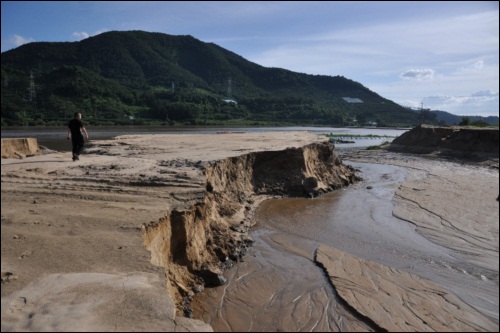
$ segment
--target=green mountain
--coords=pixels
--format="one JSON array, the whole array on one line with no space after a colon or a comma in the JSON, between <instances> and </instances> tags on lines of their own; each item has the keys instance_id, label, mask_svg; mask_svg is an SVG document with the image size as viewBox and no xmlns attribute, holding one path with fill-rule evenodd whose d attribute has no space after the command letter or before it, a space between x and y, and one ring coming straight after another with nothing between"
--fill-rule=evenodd
<instances>
[{"instance_id":1,"label":"green mountain","mask_svg":"<svg viewBox=\"0 0 500 333\"><path fill-rule=\"evenodd\" d=\"M92 124L192 124L263 125L267 124L326 125L340 126L370 123L398 126L415 124L419 121L414 112L408 110L368 89L358 82L339 76L308 75L277 68L267 68L248 61L236 54L211 43L204 43L190 36L177 36L139 31L109 32L77 42L42 42L30 43L3 53L1 57L1 113L2 125L57 125L65 123L76 112L84 113L86 121Z\"/></svg>"}]
</instances>

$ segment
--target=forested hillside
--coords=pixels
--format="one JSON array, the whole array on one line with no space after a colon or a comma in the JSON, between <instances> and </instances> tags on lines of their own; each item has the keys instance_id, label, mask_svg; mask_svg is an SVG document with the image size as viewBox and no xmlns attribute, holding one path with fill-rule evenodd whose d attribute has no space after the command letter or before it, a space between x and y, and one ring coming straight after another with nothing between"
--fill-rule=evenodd
<instances>
[{"instance_id":1,"label":"forested hillside","mask_svg":"<svg viewBox=\"0 0 500 333\"><path fill-rule=\"evenodd\" d=\"M92 124L192 124L265 125L270 124L293 125L329 125L338 126L371 124L399 126L418 124L418 115L380 96L359 83L340 76L309 75L276 68L266 68L246 60L240 56L211 43L204 43L190 36L176 36L138 31L108 32L77 42L54 43L44 42L31 43L3 53L1 59L1 113L2 125L57 125L65 123L75 111L84 112L86 121Z\"/></svg>"}]
</instances>

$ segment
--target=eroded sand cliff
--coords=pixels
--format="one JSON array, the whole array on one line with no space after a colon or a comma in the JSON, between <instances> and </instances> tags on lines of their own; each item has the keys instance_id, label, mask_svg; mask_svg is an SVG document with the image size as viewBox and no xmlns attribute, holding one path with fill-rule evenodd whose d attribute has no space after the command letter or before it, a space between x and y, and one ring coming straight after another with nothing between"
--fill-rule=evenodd
<instances>
[{"instance_id":1,"label":"eroded sand cliff","mask_svg":"<svg viewBox=\"0 0 500 333\"><path fill-rule=\"evenodd\" d=\"M473 159L485 159L498 158L499 154L499 128L457 127L440 127L424 125L410 130L394 140L388 147L389 150L394 151L443 156Z\"/></svg>"},{"instance_id":2,"label":"eroded sand cliff","mask_svg":"<svg viewBox=\"0 0 500 333\"><path fill-rule=\"evenodd\" d=\"M41 153L37 140L34 138L1 138L1 158L14 158L21 159L27 156L32 156L37 155Z\"/></svg>"},{"instance_id":3,"label":"eroded sand cliff","mask_svg":"<svg viewBox=\"0 0 500 333\"><path fill-rule=\"evenodd\" d=\"M270 196L315 196L348 185L356 180L353 170L345 166L333 151L333 146L329 144L315 143L303 147L274 151L251 153L211 163L204 168L206 179L205 191L201 200L192 206L182 209L174 209L157 222L148 224L145 228L144 235L147 247L152 252L152 262L166 268L169 290L186 314L190 314L189 302L194 294L206 287L225 285L226 279L222 274L224 268L229 268L243 257L252 241L246 233L252 224L251 216L257 203Z\"/></svg>"}]
</instances>

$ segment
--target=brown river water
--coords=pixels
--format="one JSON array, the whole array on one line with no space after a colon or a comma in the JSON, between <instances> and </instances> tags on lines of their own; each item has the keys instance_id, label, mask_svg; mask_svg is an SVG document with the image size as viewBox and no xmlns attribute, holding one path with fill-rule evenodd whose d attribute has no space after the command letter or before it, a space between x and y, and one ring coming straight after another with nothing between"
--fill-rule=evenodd
<instances>
[{"instance_id":1,"label":"brown river water","mask_svg":"<svg viewBox=\"0 0 500 333\"><path fill-rule=\"evenodd\" d=\"M398 186L406 179L416 180L426 175L425 171L381 164L345 162L360 170L364 180L348 188L313 199L296 198L269 200L260 205L255 217L256 224L251 235L255 242L243 261L225 273L229 281L227 285L207 290L196 297L193 303L194 315L212 325L215 331L371 331L376 330L367 318L359 318L339 299L322 269L314 263L314 253L319 244L323 243L351 254L424 277L455 293L461 299L498 323L498 271L483 269L460 259L460 254L448 248L431 242L416 232L414 226L393 216L393 196Z\"/></svg>"}]
</instances>

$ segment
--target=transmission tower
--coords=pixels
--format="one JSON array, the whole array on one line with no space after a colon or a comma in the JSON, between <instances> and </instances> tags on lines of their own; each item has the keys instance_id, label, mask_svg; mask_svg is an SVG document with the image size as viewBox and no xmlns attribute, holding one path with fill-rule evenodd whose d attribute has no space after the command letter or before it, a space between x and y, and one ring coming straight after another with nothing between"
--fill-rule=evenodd
<instances>
[{"instance_id":1,"label":"transmission tower","mask_svg":"<svg viewBox=\"0 0 500 333\"><path fill-rule=\"evenodd\" d=\"M171 86L172 93L176 92L175 91L175 83L176 82L172 81Z\"/></svg>"},{"instance_id":2,"label":"transmission tower","mask_svg":"<svg viewBox=\"0 0 500 333\"><path fill-rule=\"evenodd\" d=\"M228 80L228 86L227 97L230 98L232 97L232 80L230 77Z\"/></svg>"},{"instance_id":3,"label":"transmission tower","mask_svg":"<svg viewBox=\"0 0 500 333\"><path fill-rule=\"evenodd\" d=\"M36 97L36 93L34 79L32 71L31 70L30 74L29 95L29 100L30 102L34 100Z\"/></svg>"},{"instance_id":4,"label":"transmission tower","mask_svg":"<svg viewBox=\"0 0 500 333\"><path fill-rule=\"evenodd\" d=\"M421 127L424 121L424 115L423 102L421 103L420 114L420 125Z\"/></svg>"}]
</instances>

